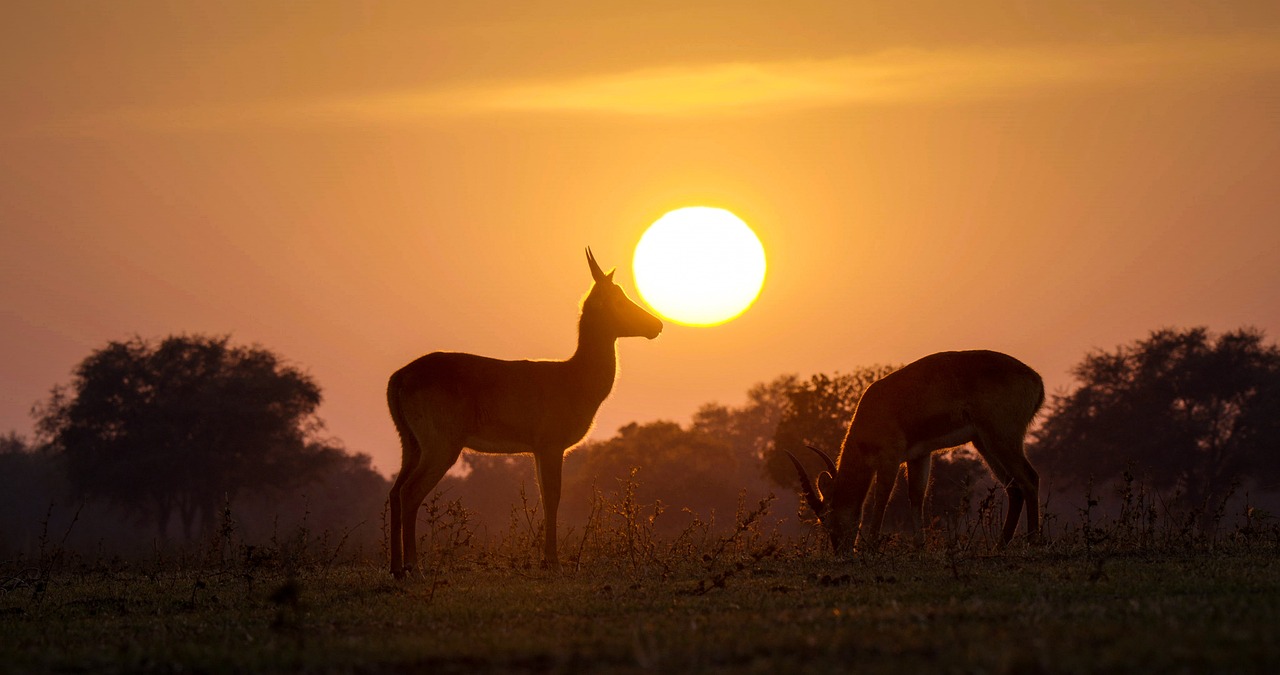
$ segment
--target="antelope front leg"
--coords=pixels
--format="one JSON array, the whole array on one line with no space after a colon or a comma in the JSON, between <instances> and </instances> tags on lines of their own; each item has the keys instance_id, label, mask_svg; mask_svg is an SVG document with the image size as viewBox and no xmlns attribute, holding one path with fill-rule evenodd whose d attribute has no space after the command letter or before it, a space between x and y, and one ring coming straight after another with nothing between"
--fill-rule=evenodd
<instances>
[{"instance_id":1,"label":"antelope front leg","mask_svg":"<svg viewBox=\"0 0 1280 675\"><path fill-rule=\"evenodd\" d=\"M886 507L893 490L899 470L898 465L883 465L875 469L874 487L872 488L871 501L864 508L864 513L861 538L872 552L880 546L880 536Z\"/></svg>"},{"instance_id":2,"label":"antelope front leg","mask_svg":"<svg viewBox=\"0 0 1280 675\"><path fill-rule=\"evenodd\" d=\"M544 566L550 569L559 569L557 550L557 513L561 490L563 451L537 453L535 456L544 512L545 543L544 548Z\"/></svg>"},{"instance_id":3,"label":"antelope front leg","mask_svg":"<svg viewBox=\"0 0 1280 675\"><path fill-rule=\"evenodd\" d=\"M909 500L911 507L912 522L914 527L914 542L917 548L923 548L925 542L924 523L924 515L925 497L931 469L932 455L928 454L908 461L906 473Z\"/></svg>"}]
</instances>

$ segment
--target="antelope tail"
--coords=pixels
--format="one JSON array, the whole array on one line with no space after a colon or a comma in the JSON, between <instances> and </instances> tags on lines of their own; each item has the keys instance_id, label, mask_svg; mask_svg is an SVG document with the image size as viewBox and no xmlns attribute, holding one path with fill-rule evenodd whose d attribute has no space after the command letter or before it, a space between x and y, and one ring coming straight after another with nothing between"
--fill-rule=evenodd
<instances>
[{"instance_id":1,"label":"antelope tail","mask_svg":"<svg viewBox=\"0 0 1280 675\"><path fill-rule=\"evenodd\" d=\"M387 391L387 398L389 411L401 441L403 458L414 457L415 463L418 450L417 442L405 418L401 403L399 394L402 371L396 371L389 379ZM406 469L402 468L402 474L406 473ZM411 469L412 464L404 465Z\"/></svg>"}]
</instances>

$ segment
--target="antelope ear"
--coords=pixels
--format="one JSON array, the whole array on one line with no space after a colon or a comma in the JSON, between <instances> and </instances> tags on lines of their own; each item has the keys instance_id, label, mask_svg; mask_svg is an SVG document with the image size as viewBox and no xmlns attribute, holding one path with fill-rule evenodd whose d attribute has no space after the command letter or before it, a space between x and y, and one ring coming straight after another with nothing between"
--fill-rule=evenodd
<instances>
[{"instance_id":1,"label":"antelope ear","mask_svg":"<svg viewBox=\"0 0 1280 675\"><path fill-rule=\"evenodd\" d=\"M608 273L604 275L604 278L611 283L613 283L613 278L617 268L612 268Z\"/></svg>"},{"instance_id":2,"label":"antelope ear","mask_svg":"<svg viewBox=\"0 0 1280 675\"><path fill-rule=\"evenodd\" d=\"M589 247L586 250L586 255L591 273L594 281L598 283L603 279L607 278L600 268Z\"/></svg>"},{"instance_id":3,"label":"antelope ear","mask_svg":"<svg viewBox=\"0 0 1280 675\"><path fill-rule=\"evenodd\" d=\"M827 471L823 471L816 477L816 488L819 495L824 502L828 501L833 485L833 475Z\"/></svg>"}]
</instances>

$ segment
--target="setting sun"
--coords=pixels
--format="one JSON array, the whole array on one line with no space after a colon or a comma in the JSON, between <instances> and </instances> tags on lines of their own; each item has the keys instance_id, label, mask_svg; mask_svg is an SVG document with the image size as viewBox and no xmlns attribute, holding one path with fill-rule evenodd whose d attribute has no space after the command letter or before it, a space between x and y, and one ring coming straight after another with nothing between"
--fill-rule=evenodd
<instances>
[{"instance_id":1,"label":"setting sun","mask_svg":"<svg viewBox=\"0 0 1280 675\"><path fill-rule=\"evenodd\" d=\"M642 236L635 249L633 269L639 293L647 303L665 317L678 323L694 326L710 326L727 322L744 312L754 301L762 288L766 269L765 253L759 239L745 222L727 210L709 207L686 207L669 212L654 222Z\"/></svg>"}]
</instances>

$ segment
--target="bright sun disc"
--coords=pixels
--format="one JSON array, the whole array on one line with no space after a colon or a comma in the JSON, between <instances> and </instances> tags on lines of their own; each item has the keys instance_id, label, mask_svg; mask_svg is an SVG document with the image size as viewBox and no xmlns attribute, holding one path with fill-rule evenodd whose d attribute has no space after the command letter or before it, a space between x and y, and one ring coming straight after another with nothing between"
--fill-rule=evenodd
<instances>
[{"instance_id":1,"label":"bright sun disc","mask_svg":"<svg viewBox=\"0 0 1280 675\"><path fill-rule=\"evenodd\" d=\"M666 318L679 323L694 326L712 326L731 320L747 309L759 294L765 277L766 263L762 244L747 224L727 210L709 207L686 207L669 212L653 223L642 236L636 247L632 267L639 293L647 303Z\"/></svg>"}]
</instances>

